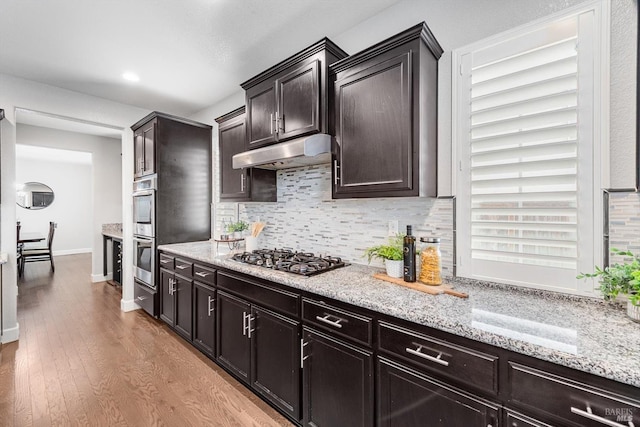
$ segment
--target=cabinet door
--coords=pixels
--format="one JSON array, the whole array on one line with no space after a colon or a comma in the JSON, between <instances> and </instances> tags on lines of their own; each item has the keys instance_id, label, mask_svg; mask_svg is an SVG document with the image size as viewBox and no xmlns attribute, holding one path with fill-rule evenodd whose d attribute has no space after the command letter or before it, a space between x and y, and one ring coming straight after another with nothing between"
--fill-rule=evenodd
<instances>
[{"instance_id":1,"label":"cabinet door","mask_svg":"<svg viewBox=\"0 0 640 427\"><path fill-rule=\"evenodd\" d=\"M253 307L250 326L252 357L252 370L251 383L253 388L296 420L300 420L300 330L299 323L261 308Z\"/></svg>"},{"instance_id":2,"label":"cabinet door","mask_svg":"<svg viewBox=\"0 0 640 427\"><path fill-rule=\"evenodd\" d=\"M215 290L198 282L194 282L193 303L194 316L193 333L193 343L203 351L213 357L214 356L215 334Z\"/></svg>"},{"instance_id":3,"label":"cabinet door","mask_svg":"<svg viewBox=\"0 0 640 427\"><path fill-rule=\"evenodd\" d=\"M156 126L157 120L153 120L142 127L142 131L144 148L144 157L142 174L144 175L153 174L155 171L155 142Z\"/></svg>"},{"instance_id":4,"label":"cabinet door","mask_svg":"<svg viewBox=\"0 0 640 427\"><path fill-rule=\"evenodd\" d=\"M192 340L192 291L193 283L191 279L175 275L175 290L174 294L175 298L175 330L180 333L188 339Z\"/></svg>"},{"instance_id":5,"label":"cabinet door","mask_svg":"<svg viewBox=\"0 0 640 427\"><path fill-rule=\"evenodd\" d=\"M505 422L506 427L551 427L550 425L512 411L507 410L505 416L506 420Z\"/></svg>"},{"instance_id":6,"label":"cabinet door","mask_svg":"<svg viewBox=\"0 0 640 427\"><path fill-rule=\"evenodd\" d=\"M248 199L250 193L249 182L247 174L248 169L233 169L232 164L232 159L233 155L245 151L245 115L242 114L220 125L219 130L220 179L220 200L232 199L237 200Z\"/></svg>"},{"instance_id":7,"label":"cabinet door","mask_svg":"<svg viewBox=\"0 0 640 427\"><path fill-rule=\"evenodd\" d=\"M139 177L143 175L144 165L144 136L141 127L134 132L134 177Z\"/></svg>"},{"instance_id":8,"label":"cabinet door","mask_svg":"<svg viewBox=\"0 0 640 427\"><path fill-rule=\"evenodd\" d=\"M497 407L488 406L485 402L470 395L463 393L402 366L382 358L377 361L378 377L378 426L387 426L419 427L426 426L455 426L476 427L497 426L498 412Z\"/></svg>"},{"instance_id":9,"label":"cabinet door","mask_svg":"<svg viewBox=\"0 0 640 427\"><path fill-rule=\"evenodd\" d=\"M218 291L216 310L217 308L216 358L220 363L232 371L245 382L249 383L250 357L250 342L247 325L251 314L249 303L225 293Z\"/></svg>"},{"instance_id":10,"label":"cabinet door","mask_svg":"<svg viewBox=\"0 0 640 427\"><path fill-rule=\"evenodd\" d=\"M173 273L164 269L160 269L160 318L170 325L173 326L175 322L175 281Z\"/></svg>"},{"instance_id":11,"label":"cabinet door","mask_svg":"<svg viewBox=\"0 0 640 427\"><path fill-rule=\"evenodd\" d=\"M282 140L309 133L318 132L320 128L319 120L320 100L319 94L320 88L319 71L319 61L316 60L295 69L286 75L276 80L276 84L278 103L278 139Z\"/></svg>"},{"instance_id":12,"label":"cabinet door","mask_svg":"<svg viewBox=\"0 0 640 427\"><path fill-rule=\"evenodd\" d=\"M251 149L256 148L276 142L277 132L275 120L276 118L276 92L273 80L268 80L246 91L247 123L247 143L246 148Z\"/></svg>"},{"instance_id":13,"label":"cabinet door","mask_svg":"<svg viewBox=\"0 0 640 427\"><path fill-rule=\"evenodd\" d=\"M410 60L410 52L381 62L376 57L368 62L369 67L335 82L336 146L337 164L334 168L334 197L355 197L359 194L373 193L383 197L401 189L405 191L414 189L412 164L413 148L412 115L412 95Z\"/></svg>"},{"instance_id":14,"label":"cabinet door","mask_svg":"<svg viewBox=\"0 0 640 427\"><path fill-rule=\"evenodd\" d=\"M303 333L303 391L304 425L323 427L345 427L372 426L374 405L372 369L373 365L371 352L357 348L306 328Z\"/></svg>"}]
</instances>

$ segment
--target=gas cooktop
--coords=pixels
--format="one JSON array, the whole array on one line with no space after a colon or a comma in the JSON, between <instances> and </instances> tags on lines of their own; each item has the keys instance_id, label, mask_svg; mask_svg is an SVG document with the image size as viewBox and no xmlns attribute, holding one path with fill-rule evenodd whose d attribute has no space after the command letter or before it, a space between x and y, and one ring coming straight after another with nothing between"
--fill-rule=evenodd
<instances>
[{"instance_id":1,"label":"gas cooktop","mask_svg":"<svg viewBox=\"0 0 640 427\"><path fill-rule=\"evenodd\" d=\"M348 265L338 257L314 255L313 253L301 252L297 252L287 249L259 249L252 252L237 253L232 256L233 260L240 262L272 269L284 271L305 276L310 276L322 273L330 270Z\"/></svg>"}]
</instances>

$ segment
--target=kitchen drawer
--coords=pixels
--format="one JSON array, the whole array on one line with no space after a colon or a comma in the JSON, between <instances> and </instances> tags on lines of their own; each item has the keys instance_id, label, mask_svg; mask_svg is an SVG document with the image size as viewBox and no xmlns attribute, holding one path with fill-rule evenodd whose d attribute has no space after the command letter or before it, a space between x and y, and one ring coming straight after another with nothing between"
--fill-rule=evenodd
<instances>
[{"instance_id":1,"label":"kitchen drawer","mask_svg":"<svg viewBox=\"0 0 640 427\"><path fill-rule=\"evenodd\" d=\"M214 287L216 280L216 270L209 267L201 266L203 265L193 264L193 276L194 280L204 284L208 284Z\"/></svg>"},{"instance_id":2,"label":"kitchen drawer","mask_svg":"<svg viewBox=\"0 0 640 427\"><path fill-rule=\"evenodd\" d=\"M506 427L553 427L548 424L514 412L506 409Z\"/></svg>"},{"instance_id":3,"label":"kitchen drawer","mask_svg":"<svg viewBox=\"0 0 640 427\"><path fill-rule=\"evenodd\" d=\"M157 308L157 296L156 291L143 284L142 284L135 280L134 287L134 299L137 305L141 307L145 311L149 314L154 317L158 317Z\"/></svg>"},{"instance_id":4,"label":"kitchen drawer","mask_svg":"<svg viewBox=\"0 0 640 427\"><path fill-rule=\"evenodd\" d=\"M601 388L514 362L509 362L508 367L509 389L509 399L511 405L523 408L524 412L534 414L546 419L553 420L552 424L580 427L601 427L605 425L626 427L631 420L636 426L640 425L640 396L636 399L627 398Z\"/></svg>"},{"instance_id":5,"label":"kitchen drawer","mask_svg":"<svg viewBox=\"0 0 640 427\"><path fill-rule=\"evenodd\" d=\"M234 294L240 296L258 304L263 307L269 308L297 317L299 316L299 298L297 294L274 288L225 272L218 271L217 276L217 284L218 288L225 289Z\"/></svg>"},{"instance_id":6,"label":"kitchen drawer","mask_svg":"<svg viewBox=\"0 0 640 427\"><path fill-rule=\"evenodd\" d=\"M372 346L372 319L358 314L340 309L327 304L306 299L303 299L302 308L302 313L303 321L314 325L324 330L329 331L335 334L355 340L368 346Z\"/></svg>"},{"instance_id":7,"label":"kitchen drawer","mask_svg":"<svg viewBox=\"0 0 640 427\"><path fill-rule=\"evenodd\" d=\"M498 390L498 356L488 354L421 334L380 320L378 328L378 339L380 351L420 366L428 371L457 381L466 386L470 386L496 394Z\"/></svg>"},{"instance_id":8,"label":"kitchen drawer","mask_svg":"<svg viewBox=\"0 0 640 427\"><path fill-rule=\"evenodd\" d=\"M191 278L193 274L193 263L189 261L178 258L175 258L175 271L181 275L185 277L187 277Z\"/></svg>"},{"instance_id":9,"label":"kitchen drawer","mask_svg":"<svg viewBox=\"0 0 640 427\"><path fill-rule=\"evenodd\" d=\"M171 270L174 270L174 257L161 253L159 257L160 263L160 267Z\"/></svg>"}]
</instances>

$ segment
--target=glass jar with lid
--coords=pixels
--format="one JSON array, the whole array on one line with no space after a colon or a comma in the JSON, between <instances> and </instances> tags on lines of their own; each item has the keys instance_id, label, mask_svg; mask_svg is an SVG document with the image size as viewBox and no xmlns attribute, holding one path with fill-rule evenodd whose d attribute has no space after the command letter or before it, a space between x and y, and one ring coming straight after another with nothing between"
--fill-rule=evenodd
<instances>
[{"instance_id":1,"label":"glass jar with lid","mask_svg":"<svg viewBox=\"0 0 640 427\"><path fill-rule=\"evenodd\" d=\"M442 284L441 271L441 263L440 238L427 238L423 237L419 239L421 243L420 260L420 273L418 279L421 283L428 285L438 285Z\"/></svg>"}]
</instances>

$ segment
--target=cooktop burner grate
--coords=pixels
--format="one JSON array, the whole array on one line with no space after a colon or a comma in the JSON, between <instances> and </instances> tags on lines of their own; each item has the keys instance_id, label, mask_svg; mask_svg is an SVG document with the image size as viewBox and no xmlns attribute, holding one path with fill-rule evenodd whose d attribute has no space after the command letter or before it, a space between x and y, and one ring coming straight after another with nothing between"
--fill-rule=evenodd
<instances>
[{"instance_id":1,"label":"cooktop burner grate","mask_svg":"<svg viewBox=\"0 0 640 427\"><path fill-rule=\"evenodd\" d=\"M306 276L310 276L342 267L346 265L339 257L315 255L316 254L305 252L297 252L287 249L261 249L251 252L238 253L232 256L233 260L244 263L282 271L286 271L295 274Z\"/></svg>"}]
</instances>

